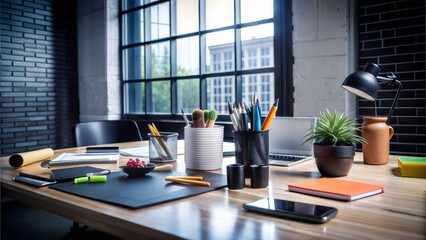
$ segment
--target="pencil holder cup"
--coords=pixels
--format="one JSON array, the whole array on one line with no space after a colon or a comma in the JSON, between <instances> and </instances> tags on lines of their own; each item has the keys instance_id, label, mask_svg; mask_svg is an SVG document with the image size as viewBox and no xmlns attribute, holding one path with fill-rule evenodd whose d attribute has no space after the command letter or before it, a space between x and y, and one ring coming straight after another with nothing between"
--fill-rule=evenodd
<instances>
[{"instance_id":1,"label":"pencil holder cup","mask_svg":"<svg viewBox=\"0 0 426 240\"><path fill-rule=\"evenodd\" d=\"M185 127L184 131L185 151L185 162L186 168L196 170L213 170L222 168L223 154L223 143L224 129L222 125L216 125L212 128L199 128Z\"/></svg>"},{"instance_id":2,"label":"pencil holder cup","mask_svg":"<svg viewBox=\"0 0 426 240\"><path fill-rule=\"evenodd\" d=\"M157 136L150 133L148 134L149 142L149 156L150 162L169 162L176 161L177 157L177 147L178 133L168 132L160 132L160 136Z\"/></svg>"},{"instance_id":3,"label":"pencil holder cup","mask_svg":"<svg viewBox=\"0 0 426 240\"><path fill-rule=\"evenodd\" d=\"M269 166L269 130L265 131L234 131L233 134L235 146L235 155L236 163L244 164L245 179L251 177L250 165L256 164L257 165L264 165Z\"/></svg>"}]
</instances>

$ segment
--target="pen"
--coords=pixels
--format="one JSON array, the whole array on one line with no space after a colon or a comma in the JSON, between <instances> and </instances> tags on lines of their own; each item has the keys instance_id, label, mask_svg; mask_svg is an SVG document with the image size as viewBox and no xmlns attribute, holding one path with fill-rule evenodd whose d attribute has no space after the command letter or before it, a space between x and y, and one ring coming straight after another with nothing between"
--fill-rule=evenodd
<instances>
[{"instance_id":1,"label":"pen","mask_svg":"<svg viewBox=\"0 0 426 240\"><path fill-rule=\"evenodd\" d=\"M247 127L249 128L246 130L249 130L251 125L253 124L252 121L252 114L250 106L249 108L244 102L246 112L246 116L248 120Z\"/></svg>"},{"instance_id":2,"label":"pen","mask_svg":"<svg viewBox=\"0 0 426 240\"><path fill-rule=\"evenodd\" d=\"M185 113L183 109L181 107L181 113L182 111L183 118L186 124L186 126L189 126L189 120L187 118Z\"/></svg>"},{"instance_id":3,"label":"pen","mask_svg":"<svg viewBox=\"0 0 426 240\"><path fill-rule=\"evenodd\" d=\"M261 118L260 111L259 102L257 99L255 106L254 105L253 120L254 124L253 125L253 131L261 131Z\"/></svg>"},{"instance_id":4,"label":"pen","mask_svg":"<svg viewBox=\"0 0 426 240\"><path fill-rule=\"evenodd\" d=\"M238 124L236 122L235 116L233 115L233 111L230 103L228 101L228 112L234 128L234 131L238 131L239 130L238 128Z\"/></svg>"},{"instance_id":5,"label":"pen","mask_svg":"<svg viewBox=\"0 0 426 240\"><path fill-rule=\"evenodd\" d=\"M109 174L112 172L109 170L105 170L103 171L90 173L84 174L88 177L94 176L105 175Z\"/></svg>"},{"instance_id":6,"label":"pen","mask_svg":"<svg viewBox=\"0 0 426 240\"><path fill-rule=\"evenodd\" d=\"M276 99L274 103L271 107L269 112L265 120L262 125L262 130L268 130L272 121L275 116L277 109L279 101L279 99Z\"/></svg>"},{"instance_id":7,"label":"pen","mask_svg":"<svg viewBox=\"0 0 426 240\"><path fill-rule=\"evenodd\" d=\"M243 129L241 130L245 131L248 131L248 127L247 123L246 112L244 104L242 107L241 116L241 122Z\"/></svg>"}]
</instances>

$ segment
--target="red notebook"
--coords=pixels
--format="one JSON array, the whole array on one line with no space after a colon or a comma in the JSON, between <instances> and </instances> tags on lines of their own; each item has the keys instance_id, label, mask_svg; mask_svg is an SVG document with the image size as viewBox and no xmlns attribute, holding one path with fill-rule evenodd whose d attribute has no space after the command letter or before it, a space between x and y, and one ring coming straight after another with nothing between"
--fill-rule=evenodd
<instances>
[{"instance_id":1,"label":"red notebook","mask_svg":"<svg viewBox=\"0 0 426 240\"><path fill-rule=\"evenodd\" d=\"M313 180L307 181L294 184L288 184L289 190L290 191L313 195L323 197L335 199L345 201L351 201L366 197L384 192L384 188L381 186L357 182L345 180L330 178L321 178Z\"/></svg>"}]
</instances>

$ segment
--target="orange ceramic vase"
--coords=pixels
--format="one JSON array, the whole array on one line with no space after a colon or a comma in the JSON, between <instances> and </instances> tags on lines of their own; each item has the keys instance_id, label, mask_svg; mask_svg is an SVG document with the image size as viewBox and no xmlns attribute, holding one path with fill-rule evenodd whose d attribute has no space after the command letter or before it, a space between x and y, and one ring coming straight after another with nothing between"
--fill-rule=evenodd
<instances>
[{"instance_id":1,"label":"orange ceramic vase","mask_svg":"<svg viewBox=\"0 0 426 240\"><path fill-rule=\"evenodd\" d=\"M389 152L390 140L394 133L394 129L386 123L387 119L386 117L363 117L362 132L362 137L368 142L362 144L363 156L364 163L367 164L380 165L387 164L389 160Z\"/></svg>"}]
</instances>

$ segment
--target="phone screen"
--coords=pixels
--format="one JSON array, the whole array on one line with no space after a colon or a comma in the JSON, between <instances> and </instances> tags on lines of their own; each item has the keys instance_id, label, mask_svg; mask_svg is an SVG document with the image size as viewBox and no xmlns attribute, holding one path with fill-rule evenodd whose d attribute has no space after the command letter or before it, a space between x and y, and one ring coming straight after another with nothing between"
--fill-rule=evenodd
<instances>
[{"instance_id":1,"label":"phone screen","mask_svg":"<svg viewBox=\"0 0 426 240\"><path fill-rule=\"evenodd\" d=\"M288 218L303 221L319 223L323 223L328 221L336 215L338 211L336 208L304 203L289 201L280 199L270 198L265 198L249 203L245 203L243 206L246 210L259 212L273 215L285 218Z\"/></svg>"}]
</instances>

